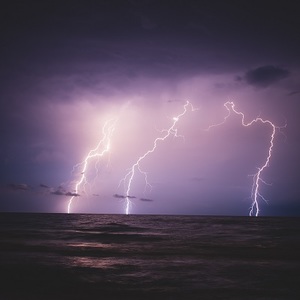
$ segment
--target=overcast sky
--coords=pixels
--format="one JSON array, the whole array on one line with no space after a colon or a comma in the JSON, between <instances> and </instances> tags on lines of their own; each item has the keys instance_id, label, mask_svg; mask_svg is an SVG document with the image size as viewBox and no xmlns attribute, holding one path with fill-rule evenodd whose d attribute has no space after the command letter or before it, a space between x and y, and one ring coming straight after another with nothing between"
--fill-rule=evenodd
<instances>
[{"instance_id":1,"label":"overcast sky","mask_svg":"<svg viewBox=\"0 0 300 300\"><path fill-rule=\"evenodd\" d=\"M89 182L84 188L80 185L72 203L72 212L105 213L125 213L126 187L121 180L138 158L153 147L155 138L163 136L178 114L182 113L187 100L198 110L192 111L189 106L186 113L176 124L177 133L185 138L171 136L163 142L158 142L156 150L141 162L140 167L145 172L152 189L145 188L142 174L136 172L131 187L131 214L181 214L248 215L252 201L251 196L252 176L265 161L270 143L271 125L259 123L246 128L241 125L241 116L231 115L224 124L205 131L208 126L222 122L227 113L224 102L233 101L237 110L244 113L246 123L258 116L284 128L276 130L272 155L268 166L261 175L266 184L261 184L260 192L266 200L259 199L260 215L300 215L299 163L300 143L299 129L300 71L300 21L295 1L165 1L147 0L99 1L9 1L1 6L0 14L1 52L0 79L1 122L0 175L0 211L66 212L70 197L76 193L76 183L84 175ZM102 128L106 121L117 119L111 139L110 151L97 160L90 160L86 172L82 174L82 166L72 167L83 161L90 150L95 148L103 136Z\"/></svg>"}]
</instances>

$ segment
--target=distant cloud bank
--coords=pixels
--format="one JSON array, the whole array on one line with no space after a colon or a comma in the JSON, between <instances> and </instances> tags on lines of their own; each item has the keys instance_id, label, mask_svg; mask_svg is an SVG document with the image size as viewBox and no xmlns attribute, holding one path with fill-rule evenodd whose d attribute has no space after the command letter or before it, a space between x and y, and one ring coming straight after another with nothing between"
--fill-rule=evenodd
<instances>
[{"instance_id":1,"label":"distant cloud bank","mask_svg":"<svg viewBox=\"0 0 300 300\"><path fill-rule=\"evenodd\" d=\"M258 87L266 87L275 83L283 79L289 77L290 73L288 70L278 67L270 65L266 65L246 72L245 77L246 82L251 85Z\"/></svg>"}]
</instances>

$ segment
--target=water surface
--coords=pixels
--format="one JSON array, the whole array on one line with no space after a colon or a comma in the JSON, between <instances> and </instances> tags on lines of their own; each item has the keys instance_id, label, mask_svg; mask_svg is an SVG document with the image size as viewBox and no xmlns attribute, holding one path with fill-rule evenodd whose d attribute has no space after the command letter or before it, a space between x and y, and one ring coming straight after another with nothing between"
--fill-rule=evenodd
<instances>
[{"instance_id":1,"label":"water surface","mask_svg":"<svg viewBox=\"0 0 300 300\"><path fill-rule=\"evenodd\" d=\"M300 299L300 218L258 217L155 216L133 215L39 214L1 213L0 218L0 278L1 282L0 299L152 299L161 297L168 299Z\"/></svg>"}]
</instances>

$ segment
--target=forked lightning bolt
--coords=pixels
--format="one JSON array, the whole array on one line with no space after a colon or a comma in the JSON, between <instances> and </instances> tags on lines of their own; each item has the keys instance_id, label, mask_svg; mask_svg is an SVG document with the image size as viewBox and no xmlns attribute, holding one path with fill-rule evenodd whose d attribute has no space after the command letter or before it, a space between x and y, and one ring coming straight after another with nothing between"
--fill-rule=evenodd
<instances>
[{"instance_id":1,"label":"forked lightning bolt","mask_svg":"<svg viewBox=\"0 0 300 300\"><path fill-rule=\"evenodd\" d=\"M110 150L111 137L112 137L115 127L116 123L116 119L111 119L113 120L106 121L102 129L103 138L102 136L102 138L94 149L90 150L89 152L83 161L75 166L74 167L73 169L77 167L78 166L82 166L81 171L81 175L75 186L75 192L74 194L69 200L67 208L67 212L69 213L71 212L71 208L75 195L79 195L79 187L87 182L86 178L86 174L88 166L90 160L97 157L97 158L102 157Z\"/></svg>"},{"instance_id":2,"label":"forked lightning bolt","mask_svg":"<svg viewBox=\"0 0 300 300\"><path fill-rule=\"evenodd\" d=\"M262 174L264 170L268 167L271 158L274 145L274 141L276 130L282 128L275 125L269 120L265 120L259 117L256 118L247 123L245 121L245 115L241 112L236 110L234 102L227 101L224 105L228 112L224 119L221 123L209 126L207 130L220 125L224 124L232 112L240 116L241 116L241 120L242 126L247 127L259 122L265 124L269 125L271 127L271 131L269 145L267 153L267 157L262 165L258 167L258 171L253 176L253 182L251 192L251 196L252 202L249 213L249 216L258 216L260 211L259 206L259 199L266 200L260 192L260 182L265 183L262 178Z\"/></svg>"},{"instance_id":3,"label":"forked lightning bolt","mask_svg":"<svg viewBox=\"0 0 300 300\"><path fill-rule=\"evenodd\" d=\"M153 147L142 155L137 160L132 166L129 171L121 181L120 183L124 181L125 191L125 199L126 203L125 212L128 215L130 212L131 203L130 198L131 198L130 193L134 177L137 171L144 175L146 186L151 186L147 179L147 173L141 170L140 164L147 156L155 151L159 142L163 141L172 135L178 138L177 130L176 126L181 117L186 114L189 106L193 112L195 110L192 105L188 100L183 107L183 112L172 119L173 121L171 126L167 129L162 130L163 136L155 139L153 143Z\"/></svg>"}]
</instances>

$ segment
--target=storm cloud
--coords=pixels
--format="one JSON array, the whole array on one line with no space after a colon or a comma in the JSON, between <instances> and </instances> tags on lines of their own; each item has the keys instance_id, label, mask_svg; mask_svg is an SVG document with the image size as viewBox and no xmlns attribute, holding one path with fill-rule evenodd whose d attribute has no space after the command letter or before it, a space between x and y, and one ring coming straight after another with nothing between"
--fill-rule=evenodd
<instances>
[{"instance_id":1,"label":"storm cloud","mask_svg":"<svg viewBox=\"0 0 300 300\"><path fill-rule=\"evenodd\" d=\"M78 193L67 191L61 186L58 187L58 188L53 191L51 191L51 194L61 196L67 196L76 197L81 196Z\"/></svg>"},{"instance_id":2,"label":"storm cloud","mask_svg":"<svg viewBox=\"0 0 300 300\"><path fill-rule=\"evenodd\" d=\"M257 124L245 129L241 124L241 116L231 116L223 126L217 126L208 131L203 130L213 124L221 124L227 114L223 102L234 101L237 110L245 113L245 120L249 121L258 115L279 125L288 124L275 138L272 158L264 175L265 182L273 182L273 186L264 186L262 191L270 205L261 210L263 215L272 210L272 203L278 202L288 206L285 198L299 199L297 159L299 155L299 127L300 21L297 3L272 1L172 1L157 0L137 1L77 1L70 3L62 1L8 1L0 12L2 45L2 62L0 70L0 136L0 185L4 187L9 181L15 184L0 190L7 195L1 197L0 209L12 211L18 210L18 198L27 199L31 211L66 212L67 196L78 196L74 191L81 174L88 183L78 189L81 194L73 204L72 211L98 213L124 213L123 201L112 201L112 198L126 199L124 188L119 182L138 158L151 148L155 139L164 134L161 130L168 128L187 100L199 110L185 114L175 128L184 139L171 138L157 143L157 149L141 163L141 168L152 187L151 198L156 199L150 205L143 174L136 171L129 194L144 196L131 207L133 213L216 214L247 214L251 192L252 179L247 176L254 173L265 158L269 141L270 129L267 124ZM108 119L117 117L118 121L110 144L109 155L91 159L83 175L75 168L103 137L102 127ZM30 192L10 192L15 190L26 191L30 187ZM26 209L24 200L19 210Z\"/></svg>"},{"instance_id":3,"label":"storm cloud","mask_svg":"<svg viewBox=\"0 0 300 300\"><path fill-rule=\"evenodd\" d=\"M138 200L146 202L151 202L155 200L148 198L147 198L141 198Z\"/></svg>"},{"instance_id":4,"label":"storm cloud","mask_svg":"<svg viewBox=\"0 0 300 300\"><path fill-rule=\"evenodd\" d=\"M258 87L267 87L271 85L276 83L281 80L288 77L291 73L287 70L279 67L268 65L266 66L258 67L258 68L248 71L245 75L245 79L248 84Z\"/></svg>"},{"instance_id":5,"label":"storm cloud","mask_svg":"<svg viewBox=\"0 0 300 300\"><path fill-rule=\"evenodd\" d=\"M135 196L127 196L118 194L114 194L113 197L116 198L126 199L126 198L130 199L134 199L137 197Z\"/></svg>"},{"instance_id":6,"label":"storm cloud","mask_svg":"<svg viewBox=\"0 0 300 300\"><path fill-rule=\"evenodd\" d=\"M22 184L14 183L9 183L11 184L7 184L7 187L12 190L19 190L26 191L31 189L27 184L21 183Z\"/></svg>"}]
</instances>

